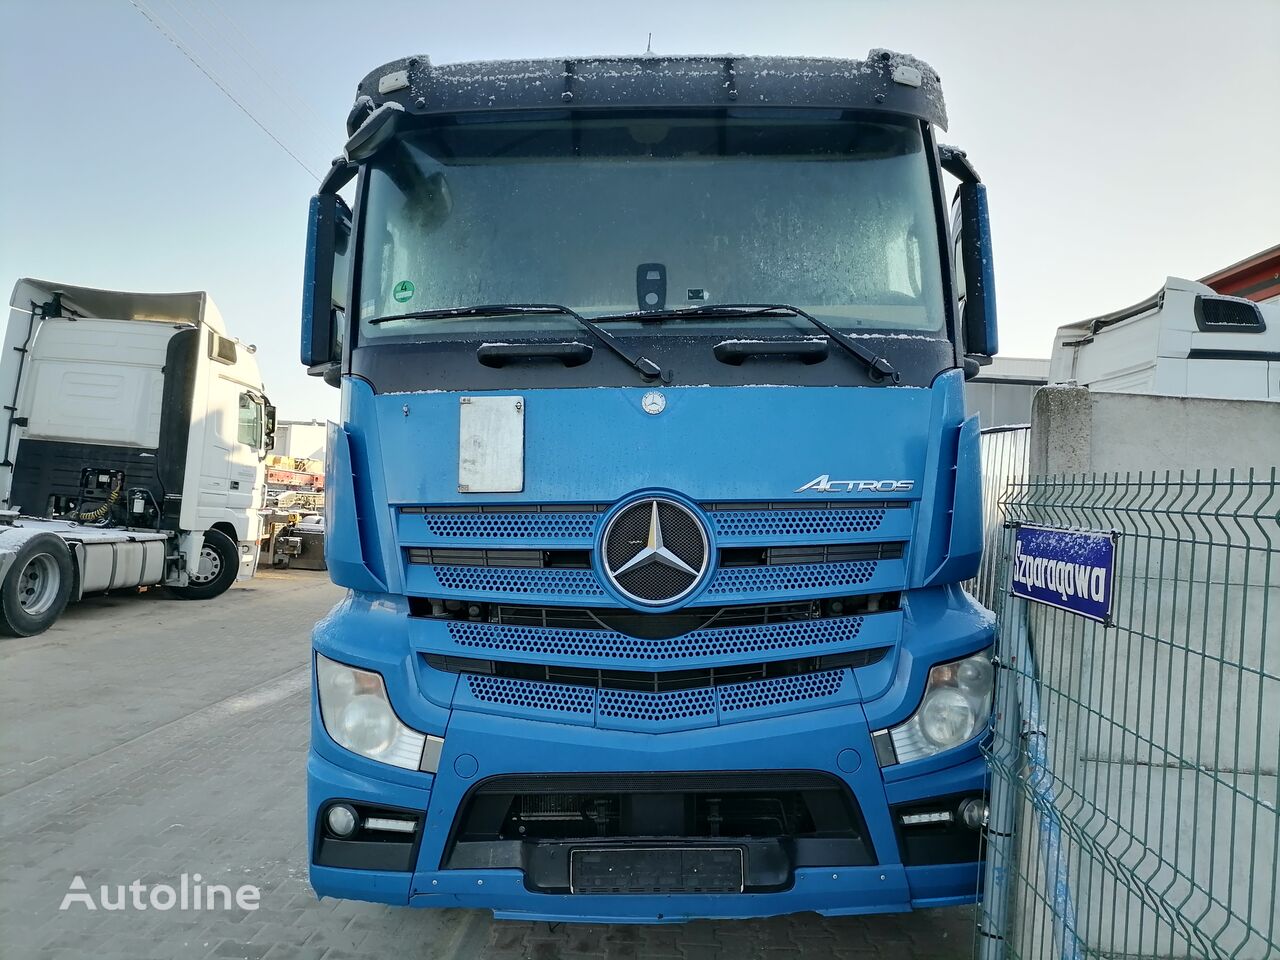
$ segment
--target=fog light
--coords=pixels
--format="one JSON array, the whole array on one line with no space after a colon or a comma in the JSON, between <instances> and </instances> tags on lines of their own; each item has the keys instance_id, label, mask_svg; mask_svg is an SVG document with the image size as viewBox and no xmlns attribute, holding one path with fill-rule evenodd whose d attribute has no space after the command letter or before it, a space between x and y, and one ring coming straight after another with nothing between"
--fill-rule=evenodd
<instances>
[{"instance_id":1,"label":"fog light","mask_svg":"<svg viewBox=\"0 0 1280 960\"><path fill-rule=\"evenodd\" d=\"M341 838L349 837L356 831L358 820L355 810L347 804L335 804L329 808L326 818L328 829L335 836Z\"/></svg>"},{"instance_id":2,"label":"fog light","mask_svg":"<svg viewBox=\"0 0 1280 960\"><path fill-rule=\"evenodd\" d=\"M987 824L989 816L989 809L987 804L984 800L977 798L968 798L961 803L959 809L959 817L965 826L973 830L979 830Z\"/></svg>"}]
</instances>

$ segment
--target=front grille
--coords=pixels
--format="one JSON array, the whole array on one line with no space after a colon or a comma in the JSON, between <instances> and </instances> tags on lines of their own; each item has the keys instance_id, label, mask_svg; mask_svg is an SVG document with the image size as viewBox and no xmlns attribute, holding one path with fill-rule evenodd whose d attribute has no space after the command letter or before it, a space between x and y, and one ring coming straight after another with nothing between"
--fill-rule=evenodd
<instances>
[{"instance_id":1,"label":"front grille","mask_svg":"<svg viewBox=\"0 0 1280 960\"><path fill-rule=\"evenodd\" d=\"M590 568L590 552L586 550L547 550L442 548L412 547L406 550L410 563L452 566L520 568L585 569Z\"/></svg>"},{"instance_id":2,"label":"front grille","mask_svg":"<svg viewBox=\"0 0 1280 960\"><path fill-rule=\"evenodd\" d=\"M415 564L509 568L587 569L592 565L590 550L429 547L408 547L406 553L409 562ZM818 544L781 547L751 547L725 548L720 551L721 567L734 567L846 562L866 560L901 559L904 555L904 544L900 542L873 542L854 544ZM635 592L626 584L637 583L655 590L689 582L691 575L673 568L650 565L637 571L619 575L616 579L631 592ZM645 578L640 575L655 573L679 574L679 580ZM608 562L614 563L612 550Z\"/></svg>"},{"instance_id":3,"label":"front grille","mask_svg":"<svg viewBox=\"0 0 1280 960\"><path fill-rule=\"evenodd\" d=\"M499 713L619 729L647 729L658 723L676 727L707 726L792 711L797 703L807 709L847 702L856 695L851 674L845 668L795 676L674 691L618 691L570 683L556 683L463 672L453 704L469 709L495 708ZM686 698L677 694L698 694ZM697 712L689 712L698 703Z\"/></svg>"},{"instance_id":4,"label":"front grille","mask_svg":"<svg viewBox=\"0 0 1280 960\"><path fill-rule=\"evenodd\" d=\"M697 657L724 656L792 650L797 651L856 639L865 623L862 617L840 617L818 620L701 630L675 637L635 637L615 631L550 628L529 628L457 621L448 621L449 638L459 647L496 653L505 652L573 657L604 657L620 660L678 660Z\"/></svg>"},{"instance_id":5,"label":"front grille","mask_svg":"<svg viewBox=\"0 0 1280 960\"><path fill-rule=\"evenodd\" d=\"M590 597L603 599L603 590L592 571L587 570L552 568L509 568L442 565L434 568L439 585L445 589L469 594L478 593L492 593L509 595Z\"/></svg>"},{"instance_id":6,"label":"front grille","mask_svg":"<svg viewBox=\"0 0 1280 960\"><path fill-rule=\"evenodd\" d=\"M898 610L901 594L896 591L775 604L752 604L687 608L678 612L652 613L611 608L553 607L531 604L504 604L408 597L410 617L470 624L475 630L450 634L459 640L466 639L475 645L511 649L526 649L522 647L506 647L501 640L523 643L545 635L517 628L535 628L557 638L560 631L605 631L645 640L665 640L704 630L724 630L728 628L771 627L817 620L836 620L835 628L852 622L848 619L866 614ZM727 639L733 635L723 631L715 636ZM531 652L556 652L548 648Z\"/></svg>"},{"instance_id":7,"label":"front grille","mask_svg":"<svg viewBox=\"0 0 1280 960\"><path fill-rule=\"evenodd\" d=\"M710 596L736 594L769 593L857 586L869 582L876 573L878 561L860 561L818 564L811 563L770 566L728 567L718 570L707 591Z\"/></svg>"},{"instance_id":8,"label":"front grille","mask_svg":"<svg viewBox=\"0 0 1280 960\"><path fill-rule=\"evenodd\" d=\"M466 797L452 839L463 842L516 840L524 842L570 839L636 838L657 836L706 838L857 837L865 833L853 796L842 782L824 773L783 771L747 772L504 775L485 780Z\"/></svg>"},{"instance_id":9,"label":"front grille","mask_svg":"<svg viewBox=\"0 0 1280 960\"><path fill-rule=\"evenodd\" d=\"M546 507L400 508L397 524L409 595L455 599L471 607L497 602L621 608L624 614L647 608L681 607L682 622L667 635L699 629L699 609L720 604L758 605L773 599L775 608L797 598L901 589L913 511L910 503L882 501L718 502L692 507L672 499L656 496L632 502L616 513L599 504ZM653 627L629 624L620 631L645 634ZM572 614L553 615L563 627Z\"/></svg>"},{"instance_id":10,"label":"front grille","mask_svg":"<svg viewBox=\"0 0 1280 960\"><path fill-rule=\"evenodd\" d=\"M754 663L667 671L638 671L592 668L479 659L426 653L423 660L433 669L449 672L501 677L552 684L570 685L609 690L661 693L727 686L751 685L754 691L749 696L740 691L730 698L736 710L738 702L762 705L774 695L757 682L815 674L837 673L842 669L863 667L882 661L892 648L886 646L819 656Z\"/></svg>"},{"instance_id":11,"label":"front grille","mask_svg":"<svg viewBox=\"0 0 1280 960\"><path fill-rule=\"evenodd\" d=\"M486 595L507 598L579 598L579 602L599 604L609 602L604 587L594 570L558 567L521 568L439 565L429 567L433 574L414 591L431 592L433 578L441 590L461 595L472 601L486 599ZM740 597L748 602L763 595L784 596L788 593L857 588L871 583L884 560L830 563L781 564L772 566L724 567L717 571L702 596L708 598ZM888 570L886 586L894 587L901 578L901 569Z\"/></svg>"},{"instance_id":12,"label":"front grille","mask_svg":"<svg viewBox=\"0 0 1280 960\"><path fill-rule=\"evenodd\" d=\"M892 511L910 509L910 501L817 501L711 502L700 504L716 536L729 539L760 539L871 533L879 528ZM598 522L609 506L600 504L438 507L410 506L400 508L403 515L421 517L427 535L443 539L470 540L588 540L595 535Z\"/></svg>"},{"instance_id":13,"label":"front grille","mask_svg":"<svg viewBox=\"0 0 1280 960\"><path fill-rule=\"evenodd\" d=\"M400 511L405 514L422 515L427 532L440 538L482 540L488 539L503 540L585 539L591 536L603 507L599 505L504 507L484 506L445 508L405 507Z\"/></svg>"},{"instance_id":14,"label":"front grille","mask_svg":"<svg viewBox=\"0 0 1280 960\"><path fill-rule=\"evenodd\" d=\"M847 787L831 775L818 771L770 770L742 771L591 773L543 773L502 775L482 781L472 795L520 793L545 795L590 793L632 795L660 794L675 791L690 792L745 792L774 790L813 791L836 788L847 794Z\"/></svg>"},{"instance_id":15,"label":"front grille","mask_svg":"<svg viewBox=\"0 0 1280 960\"><path fill-rule=\"evenodd\" d=\"M773 770L756 772L705 772L522 774L499 776L483 781L464 797L440 862L443 869L514 869L524 872L526 889L542 893L709 892L764 892L789 888L797 869L816 866L869 866L878 862L860 809L848 786L830 775L805 771ZM682 851L698 857L697 877L669 876L666 862L655 871L635 857L679 857ZM570 863L581 863L583 855L622 865L616 873L603 870L589 883L571 879ZM704 874L727 851L735 867L733 882L720 886Z\"/></svg>"},{"instance_id":16,"label":"front grille","mask_svg":"<svg viewBox=\"0 0 1280 960\"><path fill-rule=\"evenodd\" d=\"M467 680L471 693L477 700L529 709L578 714L591 714L594 709L594 691L584 687L538 683L499 677L468 675Z\"/></svg>"},{"instance_id":17,"label":"front grille","mask_svg":"<svg viewBox=\"0 0 1280 960\"><path fill-rule=\"evenodd\" d=\"M721 695L721 710L727 713L775 706L831 696L838 692L844 681L842 672L832 671L769 680L726 688Z\"/></svg>"},{"instance_id":18,"label":"front grille","mask_svg":"<svg viewBox=\"0 0 1280 960\"><path fill-rule=\"evenodd\" d=\"M597 710L601 717L652 722L661 722L714 716L716 711L716 697L711 689L690 689L667 692L654 695L642 695L627 691L615 690L605 690L600 693Z\"/></svg>"},{"instance_id":19,"label":"front grille","mask_svg":"<svg viewBox=\"0 0 1280 960\"><path fill-rule=\"evenodd\" d=\"M724 538L760 538L869 533L879 529L889 510L909 508L906 501L864 502L852 503L815 501L801 503L705 504L715 533Z\"/></svg>"},{"instance_id":20,"label":"front grille","mask_svg":"<svg viewBox=\"0 0 1280 960\"><path fill-rule=\"evenodd\" d=\"M904 544L900 542L821 545L819 544L778 547L754 548L726 548L721 551L720 562L723 567L762 566L795 564L834 563L868 560L901 559L904 555Z\"/></svg>"}]
</instances>

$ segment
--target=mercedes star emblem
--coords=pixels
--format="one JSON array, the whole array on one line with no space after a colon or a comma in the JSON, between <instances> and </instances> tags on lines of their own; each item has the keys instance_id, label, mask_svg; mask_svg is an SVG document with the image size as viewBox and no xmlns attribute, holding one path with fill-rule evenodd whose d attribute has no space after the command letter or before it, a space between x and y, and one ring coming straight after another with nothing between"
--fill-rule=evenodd
<instances>
[{"instance_id":1,"label":"mercedes star emblem","mask_svg":"<svg viewBox=\"0 0 1280 960\"><path fill-rule=\"evenodd\" d=\"M621 510L610 520L603 533L602 556L606 575L613 586L629 599L641 604L653 606L670 604L690 594L701 582L709 566L709 537L700 518L681 502L663 497L652 497L635 502Z\"/></svg>"}]
</instances>

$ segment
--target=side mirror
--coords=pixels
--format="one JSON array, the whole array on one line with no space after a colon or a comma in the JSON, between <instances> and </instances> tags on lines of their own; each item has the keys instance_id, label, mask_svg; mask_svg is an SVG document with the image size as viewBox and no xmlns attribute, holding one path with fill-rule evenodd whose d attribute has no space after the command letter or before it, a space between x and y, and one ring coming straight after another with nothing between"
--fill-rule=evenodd
<instances>
[{"instance_id":1,"label":"side mirror","mask_svg":"<svg viewBox=\"0 0 1280 960\"><path fill-rule=\"evenodd\" d=\"M960 207L961 255L965 284L962 325L966 356L974 356L980 364L998 353L998 338L992 249L986 187L980 182L961 183L958 191Z\"/></svg>"},{"instance_id":2,"label":"side mirror","mask_svg":"<svg viewBox=\"0 0 1280 960\"><path fill-rule=\"evenodd\" d=\"M277 418L277 412L275 406L269 403L265 403L264 422L264 451L269 452L274 449Z\"/></svg>"},{"instance_id":3,"label":"side mirror","mask_svg":"<svg viewBox=\"0 0 1280 960\"><path fill-rule=\"evenodd\" d=\"M344 148L344 154L349 163L358 163L370 158L394 137L400 120L405 114L398 104L385 103L367 115L358 128L351 134Z\"/></svg>"},{"instance_id":4,"label":"side mirror","mask_svg":"<svg viewBox=\"0 0 1280 960\"><path fill-rule=\"evenodd\" d=\"M301 361L312 375L322 375L340 362L348 302L351 213L343 200L335 194L322 194L313 197L310 203L301 324Z\"/></svg>"}]
</instances>

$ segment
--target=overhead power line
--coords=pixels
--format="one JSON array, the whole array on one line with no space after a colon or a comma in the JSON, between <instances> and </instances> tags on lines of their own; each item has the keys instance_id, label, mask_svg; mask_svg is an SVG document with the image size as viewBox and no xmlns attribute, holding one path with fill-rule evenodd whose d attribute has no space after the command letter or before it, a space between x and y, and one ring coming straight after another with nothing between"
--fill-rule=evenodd
<instances>
[{"instance_id":1,"label":"overhead power line","mask_svg":"<svg viewBox=\"0 0 1280 960\"><path fill-rule=\"evenodd\" d=\"M183 42L176 32L166 25L162 18L152 10L141 0L129 0L132 6L171 43L180 50L192 64L230 100L264 133L307 173L317 180L322 180L322 176L309 166L247 106L231 92L228 88L188 45Z\"/></svg>"},{"instance_id":2,"label":"overhead power line","mask_svg":"<svg viewBox=\"0 0 1280 960\"><path fill-rule=\"evenodd\" d=\"M191 3L187 0L142 0L150 9L153 15L167 25L171 33L182 38L188 48L200 58L208 71L220 79L225 87L236 92L241 103L256 113L263 123L272 127L277 139L292 145L293 152L300 156L316 156L315 150L298 150L299 143L311 144L316 131L325 128L317 116L314 120L304 118L299 109L315 114L300 98L277 86L254 64L254 56L262 60L262 55L241 32L239 43L203 3ZM232 21L223 14L232 30L239 32ZM287 87L288 83L279 77L281 85ZM275 116L282 110L285 116Z\"/></svg>"},{"instance_id":3,"label":"overhead power line","mask_svg":"<svg viewBox=\"0 0 1280 960\"><path fill-rule=\"evenodd\" d=\"M251 56L246 56L228 39L228 45L242 62L271 90L292 113L305 123L314 123L318 129L323 129L329 121L321 117L309 102L299 94L286 77L275 68L272 58L264 53L256 44L238 25L217 0L208 0L213 9L206 8L201 14L224 37L216 21L224 22L237 37ZM262 62L269 73L275 77L275 83L261 72L255 64L255 60ZM290 99L308 115L310 119L305 119L289 103ZM198 4L196 10L201 10Z\"/></svg>"}]
</instances>

